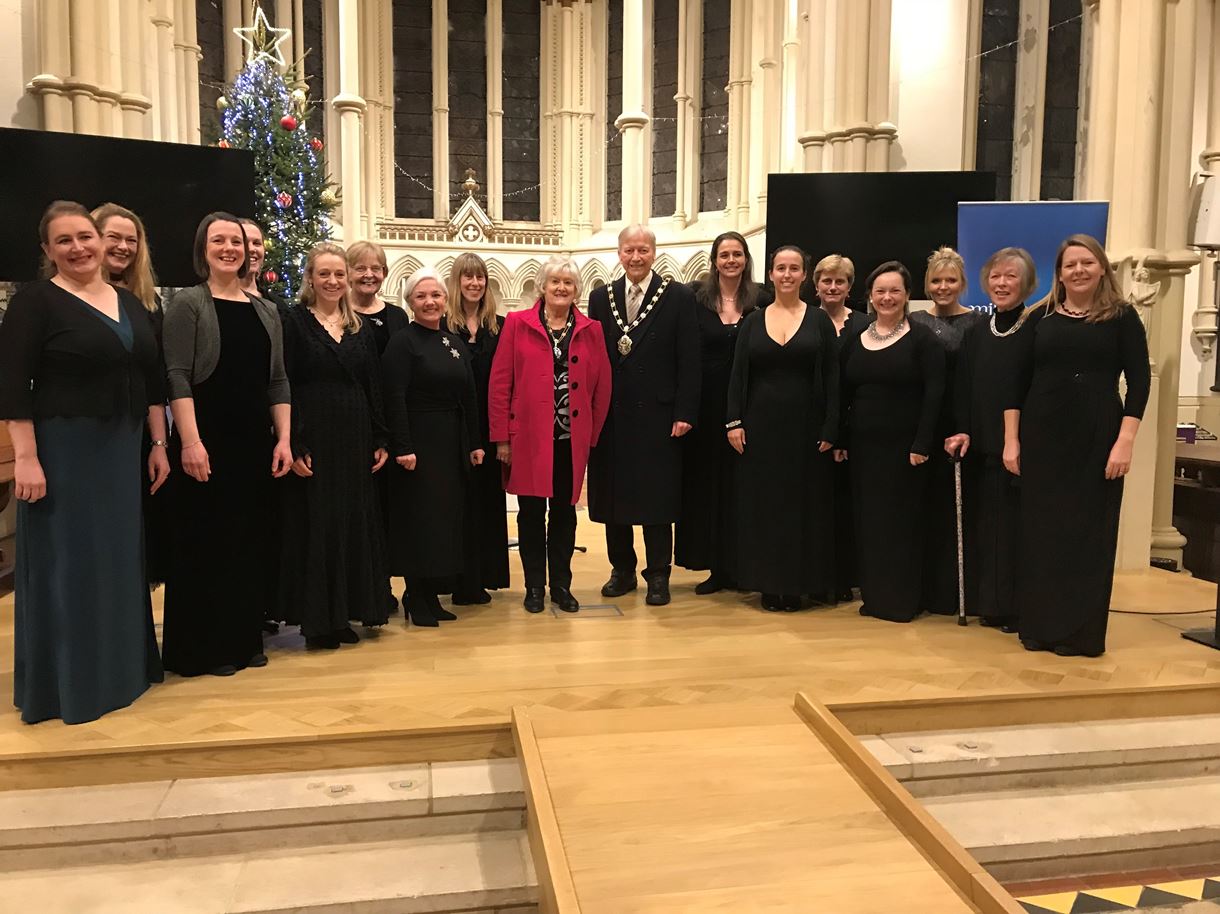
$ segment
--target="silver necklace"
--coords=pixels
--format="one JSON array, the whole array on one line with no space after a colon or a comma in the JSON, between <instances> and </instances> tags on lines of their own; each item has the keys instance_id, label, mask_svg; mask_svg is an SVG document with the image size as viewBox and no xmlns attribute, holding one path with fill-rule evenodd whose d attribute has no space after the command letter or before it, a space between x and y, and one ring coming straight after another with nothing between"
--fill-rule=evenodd
<instances>
[{"instance_id":1,"label":"silver necklace","mask_svg":"<svg viewBox=\"0 0 1220 914\"><path fill-rule=\"evenodd\" d=\"M564 326L557 334L547 325L548 334L551 338L553 345L553 352L556 360L562 359L563 353L561 345L568 334L574 326L574 316L569 309L569 314Z\"/></svg>"},{"instance_id":2,"label":"silver necklace","mask_svg":"<svg viewBox=\"0 0 1220 914\"><path fill-rule=\"evenodd\" d=\"M867 329L869 336L877 342L885 342L893 338L904 330L907 318L903 317L892 330L884 334L879 333L876 329L876 322L870 323Z\"/></svg>"}]
</instances>

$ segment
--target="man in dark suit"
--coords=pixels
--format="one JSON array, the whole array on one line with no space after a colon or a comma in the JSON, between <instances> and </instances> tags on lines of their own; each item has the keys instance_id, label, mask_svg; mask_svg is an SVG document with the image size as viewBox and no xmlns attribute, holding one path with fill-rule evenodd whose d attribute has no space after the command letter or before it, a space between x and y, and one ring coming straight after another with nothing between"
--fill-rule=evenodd
<instances>
[{"instance_id":1,"label":"man in dark suit","mask_svg":"<svg viewBox=\"0 0 1220 914\"><path fill-rule=\"evenodd\" d=\"M698 412L701 377L699 340L694 298L685 284L659 276L651 270L656 254L654 233L643 225L630 225L619 234L619 258L627 275L590 293L587 315L601 323L613 372L612 400L609 415L589 463L589 507L591 519L606 525L607 549L613 572L601 592L606 597L618 597L637 588L633 525L643 526L646 555L647 604L668 604L674 522L678 520L681 502L682 436L689 432Z\"/></svg>"}]
</instances>

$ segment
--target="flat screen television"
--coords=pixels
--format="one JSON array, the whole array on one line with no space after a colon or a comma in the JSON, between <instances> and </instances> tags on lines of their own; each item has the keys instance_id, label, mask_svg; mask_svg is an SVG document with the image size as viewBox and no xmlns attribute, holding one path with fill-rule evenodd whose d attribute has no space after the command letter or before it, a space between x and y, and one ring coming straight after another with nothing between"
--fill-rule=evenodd
<instances>
[{"instance_id":1,"label":"flat screen television","mask_svg":"<svg viewBox=\"0 0 1220 914\"><path fill-rule=\"evenodd\" d=\"M0 162L5 162L11 176L0 185L0 281L21 282L37 278L41 252L36 228L44 208L56 199L74 200L91 209L104 202L115 202L137 213L144 222L159 284L168 287L185 287L198 283L192 264L192 246L197 223L211 211L222 210L241 216L254 216L254 155L243 150L0 127Z\"/></svg>"},{"instance_id":2,"label":"flat screen television","mask_svg":"<svg viewBox=\"0 0 1220 914\"><path fill-rule=\"evenodd\" d=\"M849 299L854 308L865 309L864 280L873 269L889 259L901 261L910 271L914 282L912 298L924 299L923 280L928 255L941 245L957 246L958 203L965 201L991 201L995 199L995 175L983 172L898 172L894 173L775 174L769 175L766 237L767 263L774 250L784 244L798 244L810 256L810 282L814 265L826 254L838 253L853 259L857 277ZM804 294L813 293L810 285Z\"/></svg>"}]
</instances>

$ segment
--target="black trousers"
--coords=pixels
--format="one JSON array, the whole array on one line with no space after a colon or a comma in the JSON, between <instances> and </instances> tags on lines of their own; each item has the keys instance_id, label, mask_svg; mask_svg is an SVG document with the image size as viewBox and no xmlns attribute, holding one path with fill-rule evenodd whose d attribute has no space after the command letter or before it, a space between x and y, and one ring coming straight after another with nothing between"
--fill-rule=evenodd
<instances>
[{"instance_id":1,"label":"black trousers","mask_svg":"<svg viewBox=\"0 0 1220 914\"><path fill-rule=\"evenodd\" d=\"M545 587L548 573L551 587L570 588L572 579L571 560L574 550L577 519L575 506L570 503L573 479L570 439L554 440L553 458L552 497L518 496L518 547L524 573L526 587Z\"/></svg>"},{"instance_id":2,"label":"black trousers","mask_svg":"<svg viewBox=\"0 0 1220 914\"><path fill-rule=\"evenodd\" d=\"M673 548L673 528L671 524L643 525L647 565L643 573L646 579L653 574L668 574L670 567ZM624 524L606 524L606 540L608 557L613 569L624 574L634 574L637 566L637 557L634 547L633 526Z\"/></svg>"}]
</instances>

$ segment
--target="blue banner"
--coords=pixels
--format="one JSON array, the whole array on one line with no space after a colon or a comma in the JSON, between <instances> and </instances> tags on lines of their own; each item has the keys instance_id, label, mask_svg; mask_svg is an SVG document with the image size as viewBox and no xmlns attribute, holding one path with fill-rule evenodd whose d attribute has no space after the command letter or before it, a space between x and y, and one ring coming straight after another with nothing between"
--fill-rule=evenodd
<instances>
[{"instance_id":1,"label":"blue banner","mask_svg":"<svg viewBox=\"0 0 1220 914\"><path fill-rule=\"evenodd\" d=\"M1028 303L1038 301L1049 292L1058 247L1065 237L1080 233L1091 235L1105 245L1109 204L1104 201L1056 201L1052 202L962 202L958 204L958 250L965 261L969 288L962 300L964 305L987 310L989 303L985 290L980 286L979 271L993 252L1004 247L1021 247L1031 254L1037 267L1038 285Z\"/></svg>"}]
</instances>

